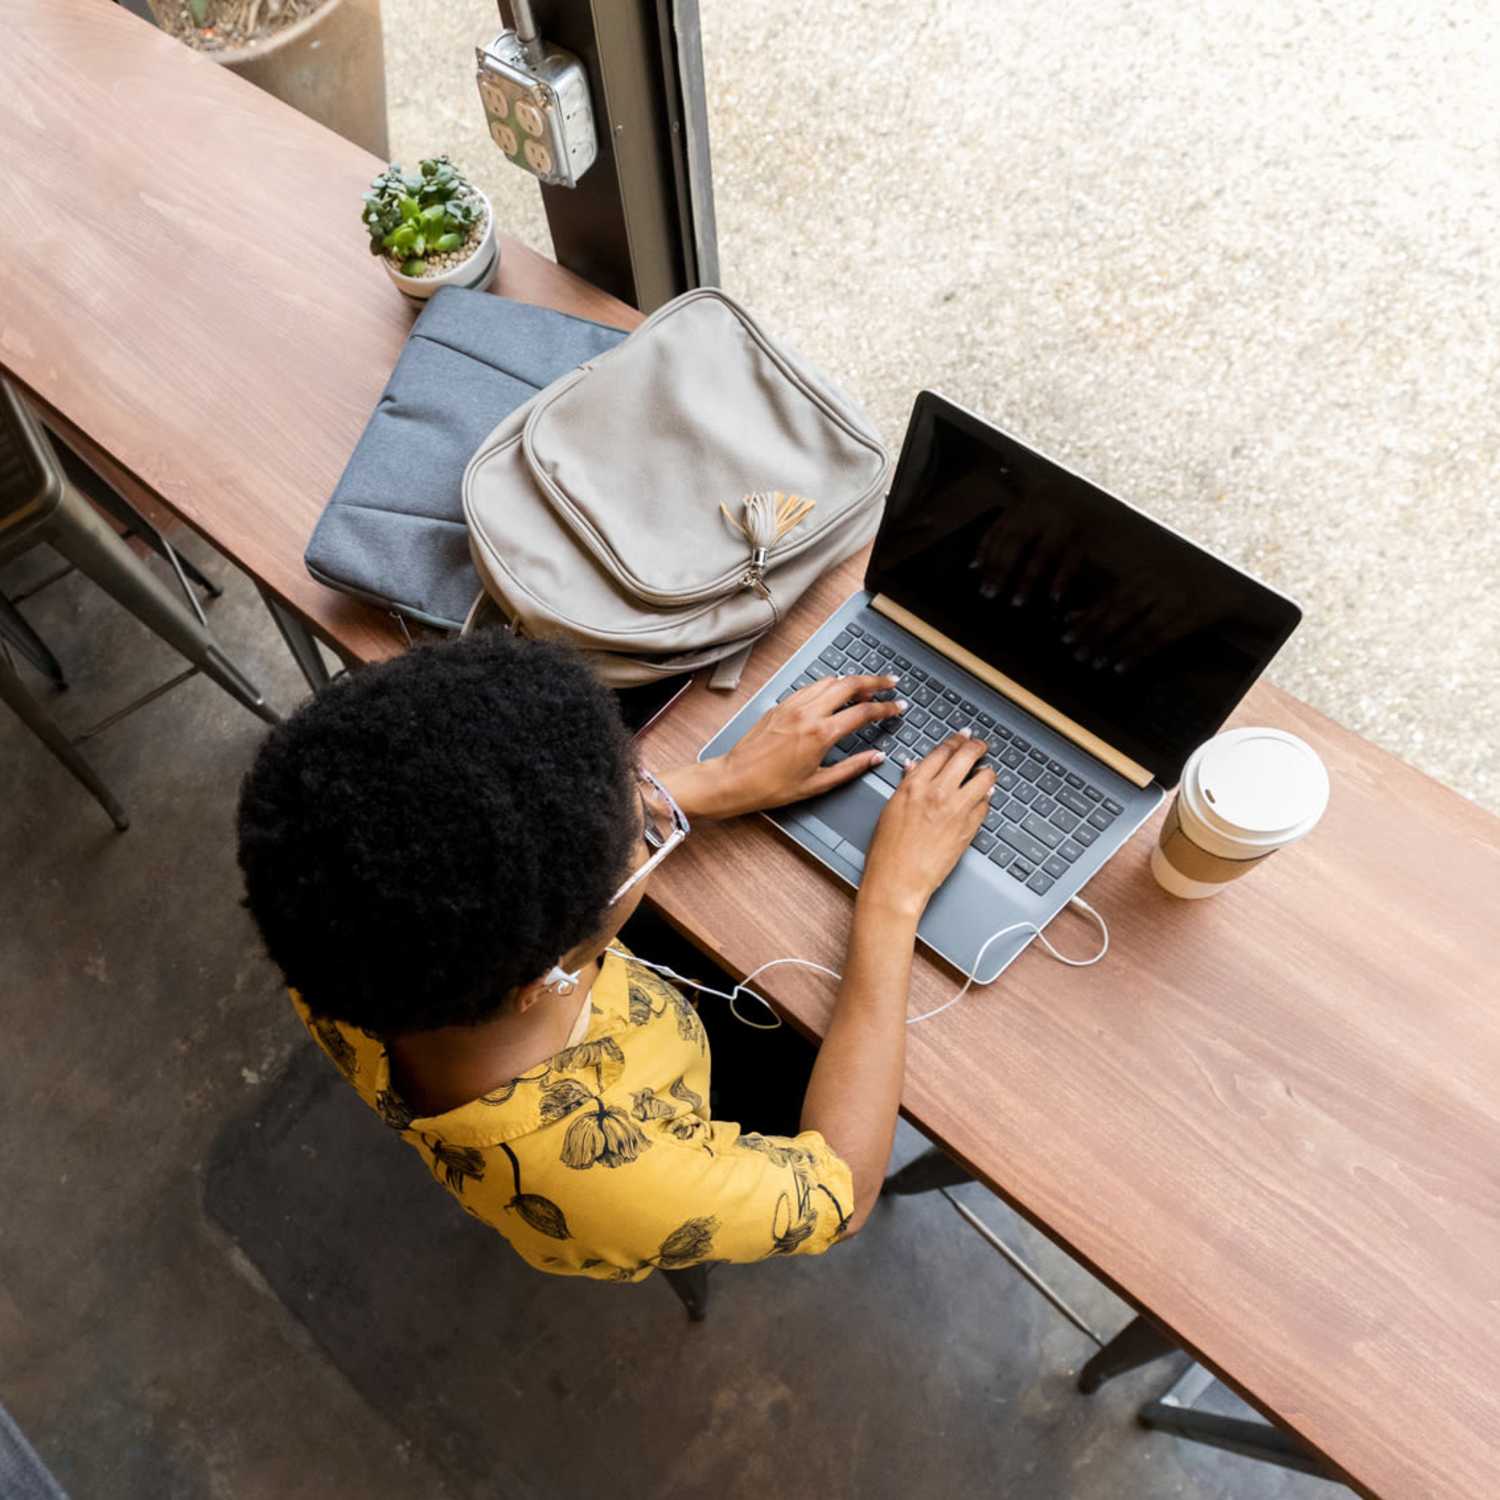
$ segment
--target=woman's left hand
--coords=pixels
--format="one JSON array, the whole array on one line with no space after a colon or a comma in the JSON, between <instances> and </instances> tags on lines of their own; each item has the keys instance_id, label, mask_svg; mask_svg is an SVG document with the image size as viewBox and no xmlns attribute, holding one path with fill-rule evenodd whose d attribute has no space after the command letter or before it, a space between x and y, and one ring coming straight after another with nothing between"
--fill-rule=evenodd
<instances>
[{"instance_id":1,"label":"woman's left hand","mask_svg":"<svg viewBox=\"0 0 1500 1500\"><path fill-rule=\"evenodd\" d=\"M880 752L862 748L829 766L821 764L835 743L867 724L901 715L907 708L905 701L872 701L875 694L895 687L898 677L863 675L827 678L805 687L764 714L727 755L671 771L661 778L689 817L721 818L783 805L825 792L865 773L885 758Z\"/></svg>"}]
</instances>

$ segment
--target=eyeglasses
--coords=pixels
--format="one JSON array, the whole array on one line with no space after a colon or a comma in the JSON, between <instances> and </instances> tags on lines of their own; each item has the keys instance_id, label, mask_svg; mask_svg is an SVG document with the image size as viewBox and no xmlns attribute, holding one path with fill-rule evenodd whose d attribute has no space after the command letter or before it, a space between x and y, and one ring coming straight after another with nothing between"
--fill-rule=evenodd
<instances>
[{"instance_id":1,"label":"eyeglasses","mask_svg":"<svg viewBox=\"0 0 1500 1500\"><path fill-rule=\"evenodd\" d=\"M646 844L653 851L646 861L631 874L611 899L610 905L617 903L638 883L647 877L690 833L689 821L666 787L650 772L638 767L636 775L642 785L643 833ZM656 799L654 804L648 792Z\"/></svg>"}]
</instances>

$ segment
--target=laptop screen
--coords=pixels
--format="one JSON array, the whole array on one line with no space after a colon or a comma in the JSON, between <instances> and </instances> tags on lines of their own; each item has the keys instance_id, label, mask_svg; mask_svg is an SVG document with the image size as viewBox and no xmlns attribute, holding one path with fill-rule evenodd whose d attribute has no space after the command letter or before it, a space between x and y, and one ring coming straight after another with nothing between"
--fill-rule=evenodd
<instances>
[{"instance_id":1,"label":"laptop screen","mask_svg":"<svg viewBox=\"0 0 1500 1500\"><path fill-rule=\"evenodd\" d=\"M1215 733L1296 626L1301 616L1297 605L1124 503L929 391L917 399L867 576L867 588L889 597L1153 773L1166 786L1174 785L1191 750Z\"/></svg>"}]
</instances>

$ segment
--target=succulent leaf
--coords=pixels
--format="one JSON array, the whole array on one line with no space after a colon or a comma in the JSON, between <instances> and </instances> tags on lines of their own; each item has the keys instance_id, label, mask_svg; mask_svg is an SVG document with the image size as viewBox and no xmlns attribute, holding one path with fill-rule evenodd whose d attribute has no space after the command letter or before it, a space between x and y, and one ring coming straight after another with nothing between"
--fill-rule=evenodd
<instances>
[{"instance_id":1,"label":"succulent leaf","mask_svg":"<svg viewBox=\"0 0 1500 1500\"><path fill-rule=\"evenodd\" d=\"M451 253L464 247L470 227L483 216L482 203L446 155L421 160L418 172L408 172L397 162L375 177L361 196L361 221L369 237L370 253L391 255L408 275L426 271L426 255ZM207 8L213 0L196 0ZM421 268L415 272L408 269L415 264Z\"/></svg>"}]
</instances>

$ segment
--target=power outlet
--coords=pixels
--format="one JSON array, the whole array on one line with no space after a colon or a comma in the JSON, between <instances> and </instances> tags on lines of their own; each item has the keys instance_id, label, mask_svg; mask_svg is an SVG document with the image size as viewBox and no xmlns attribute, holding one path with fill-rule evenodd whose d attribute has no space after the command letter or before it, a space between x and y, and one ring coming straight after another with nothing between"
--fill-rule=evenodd
<instances>
[{"instance_id":1,"label":"power outlet","mask_svg":"<svg viewBox=\"0 0 1500 1500\"><path fill-rule=\"evenodd\" d=\"M492 140L507 158L545 183L572 188L597 157L597 137L587 78L578 56L536 39L525 45L513 30L506 29L476 50L478 87Z\"/></svg>"}]
</instances>

